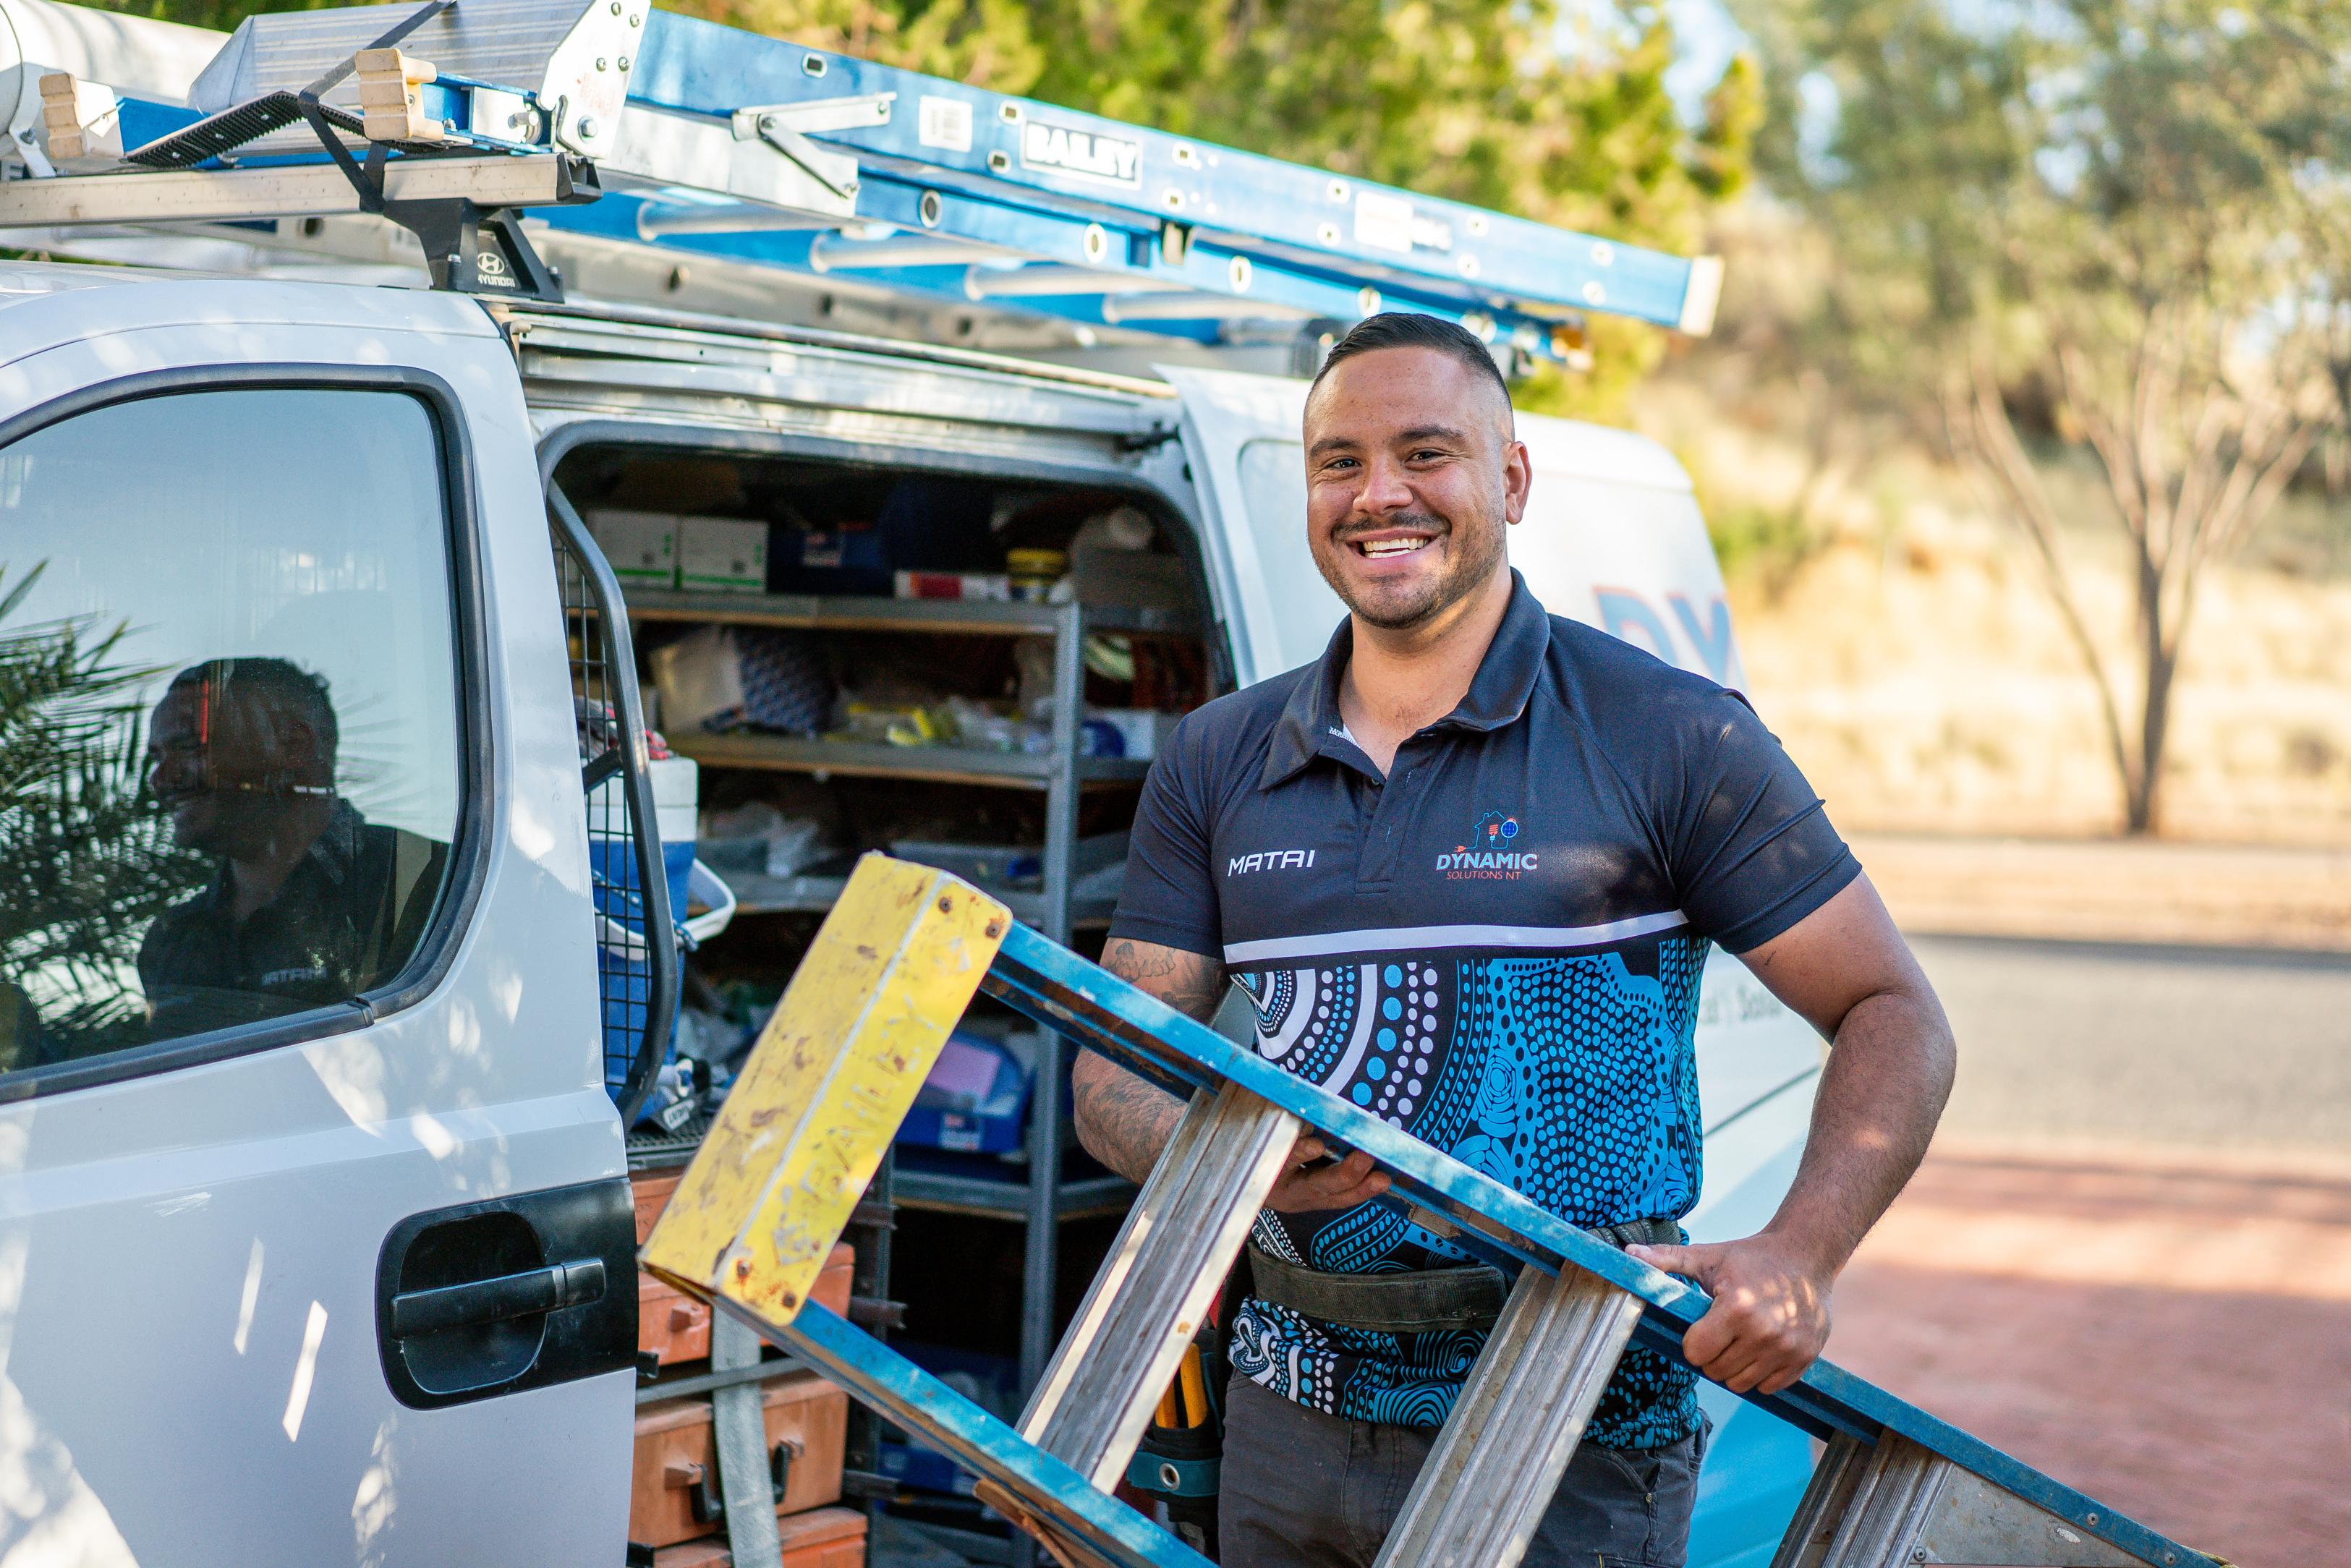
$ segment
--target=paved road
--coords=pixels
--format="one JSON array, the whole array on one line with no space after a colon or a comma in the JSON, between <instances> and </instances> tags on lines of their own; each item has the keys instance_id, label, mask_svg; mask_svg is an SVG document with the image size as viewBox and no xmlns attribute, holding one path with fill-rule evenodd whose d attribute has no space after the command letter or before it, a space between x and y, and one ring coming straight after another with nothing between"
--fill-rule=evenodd
<instances>
[{"instance_id":1,"label":"paved road","mask_svg":"<svg viewBox=\"0 0 2351 1568\"><path fill-rule=\"evenodd\" d=\"M2147 1523L2250 1568L2351 1568L2351 956L2083 946L1970 938L1917 938L1916 945L1962 1040L1962 1074L1935 1155L1861 1252L1839 1290L1834 1356Z\"/></svg>"},{"instance_id":2,"label":"paved road","mask_svg":"<svg viewBox=\"0 0 2351 1568\"><path fill-rule=\"evenodd\" d=\"M1920 936L1912 944L1949 1009L1961 1043L1962 1070L1945 1123L1947 1133L1972 1140L2089 1140L2180 1145L2351 1161L2351 956Z\"/></svg>"}]
</instances>

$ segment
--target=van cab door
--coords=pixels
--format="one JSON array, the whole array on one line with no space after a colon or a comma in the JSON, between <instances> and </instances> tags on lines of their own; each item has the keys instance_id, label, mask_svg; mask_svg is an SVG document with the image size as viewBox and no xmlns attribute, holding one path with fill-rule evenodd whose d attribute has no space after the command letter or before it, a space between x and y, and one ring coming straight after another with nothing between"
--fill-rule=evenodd
<instances>
[{"instance_id":1,"label":"van cab door","mask_svg":"<svg viewBox=\"0 0 2351 1568\"><path fill-rule=\"evenodd\" d=\"M633 1235L621 1134L602 1082L577 730L543 504L514 362L476 305L453 297L249 281L136 281L64 290L36 276L0 309L0 705L8 796L0 805L0 1565L618 1563L625 1534L634 1331Z\"/></svg>"},{"instance_id":2,"label":"van cab door","mask_svg":"<svg viewBox=\"0 0 2351 1568\"><path fill-rule=\"evenodd\" d=\"M1510 560L1547 610L1601 628L1677 665L1740 690L1745 680L1718 566L1688 478L1669 453L1642 437L1596 425L1520 413L1516 423L1535 473L1528 514L1508 540ZM1243 685L1317 659L1344 610L1313 563L1303 527L1305 496L1300 426L1308 383L1286 378L1164 366L1155 368L1183 397L1183 438L1212 524L1207 551L1230 620Z\"/></svg>"}]
</instances>

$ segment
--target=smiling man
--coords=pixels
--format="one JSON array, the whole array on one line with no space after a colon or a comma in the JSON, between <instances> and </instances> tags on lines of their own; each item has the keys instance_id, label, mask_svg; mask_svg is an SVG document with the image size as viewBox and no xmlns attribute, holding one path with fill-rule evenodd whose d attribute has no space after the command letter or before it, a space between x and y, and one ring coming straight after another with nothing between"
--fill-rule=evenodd
<instances>
[{"instance_id":1,"label":"smiling man","mask_svg":"<svg viewBox=\"0 0 2351 1568\"><path fill-rule=\"evenodd\" d=\"M1690 1363L1738 1391L1784 1388L1822 1352L1835 1276L1921 1158L1949 1086L1955 1051L1938 1003L1815 795L1740 697L1578 623L1548 616L1507 562L1505 531L1522 517L1532 476L1502 379L1476 338L1433 317L1375 315L1333 346L1303 416L1310 544L1320 570L1350 610L1319 663L1216 701L1185 719L1147 779L1105 966L1203 1020L1235 980L1255 1003L1259 1051L1715 1295L1677 1358L1635 1347L1611 1383L1525 1561L1534 1564L1680 1564L1704 1441ZM1361 1155L1332 1162L1313 1137L1301 1139L1249 1244L1253 1291L1235 1322L1219 1530L1227 1568L1371 1564L1504 1300L1502 1277L1379 1199L1386 1182ZM1745 1240L1693 1247L1677 1224L1700 1193L1700 1124L1692 1043L1700 972L1718 942L1834 1042L1800 1170L1771 1224ZM1142 1180L1181 1114L1176 1100L1091 1054L1078 1062L1075 1112L1085 1145L1115 1169Z\"/></svg>"}]
</instances>

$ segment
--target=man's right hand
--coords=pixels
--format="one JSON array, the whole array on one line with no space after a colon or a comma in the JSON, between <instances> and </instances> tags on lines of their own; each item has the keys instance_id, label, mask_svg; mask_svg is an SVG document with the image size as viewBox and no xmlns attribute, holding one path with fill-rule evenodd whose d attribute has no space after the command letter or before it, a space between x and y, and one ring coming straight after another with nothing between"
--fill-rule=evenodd
<instances>
[{"instance_id":1,"label":"man's right hand","mask_svg":"<svg viewBox=\"0 0 2351 1568\"><path fill-rule=\"evenodd\" d=\"M1370 1156L1358 1151L1333 1161L1322 1136L1311 1132L1301 1136L1293 1146L1283 1171L1266 1199L1266 1207L1287 1214L1343 1210L1370 1200L1387 1191L1391 1182L1385 1173L1376 1170Z\"/></svg>"}]
</instances>

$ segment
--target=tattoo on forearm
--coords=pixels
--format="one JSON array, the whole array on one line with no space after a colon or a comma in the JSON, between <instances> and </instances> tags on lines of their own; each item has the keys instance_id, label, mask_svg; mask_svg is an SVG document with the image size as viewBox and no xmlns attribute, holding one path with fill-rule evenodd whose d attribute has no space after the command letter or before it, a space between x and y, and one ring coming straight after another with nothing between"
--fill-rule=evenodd
<instances>
[{"instance_id":1,"label":"tattoo on forearm","mask_svg":"<svg viewBox=\"0 0 2351 1568\"><path fill-rule=\"evenodd\" d=\"M1089 1056L1080 1060L1075 1081L1074 1108L1081 1142L1090 1153L1120 1174L1138 1182L1145 1179L1184 1111L1180 1100L1110 1062ZM1115 938L1106 945L1102 965L1114 975L1202 1023L1212 1018L1222 999L1226 978L1222 965L1214 958L1146 942Z\"/></svg>"},{"instance_id":2,"label":"tattoo on forearm","mask_svg":"<svg viewBox=\"0 0 2351 1568\"><path fill-rule=\"evenodd\" d=\"M1154 944L1114 938L1105 946L1102 967L1176 1009L1204 1022L1213 1016L1221 1001L1226 980L1223 966L1213 958Z\"/></svg>"},{"instance_id":3,"label":"tattoo on forearm","mask_svg":"<svg viewBox=\"0 0 2351 1568\"><path fill-rule=\"evenodd\" d=\"M1104 1063L1078 1087L1076 1110L1081 1144L1107 1166L1138 1183L1145 1180L1182 1114L1183 1106L1174 1096L1123 1070Z\"/></svg>"}]
</instances>

